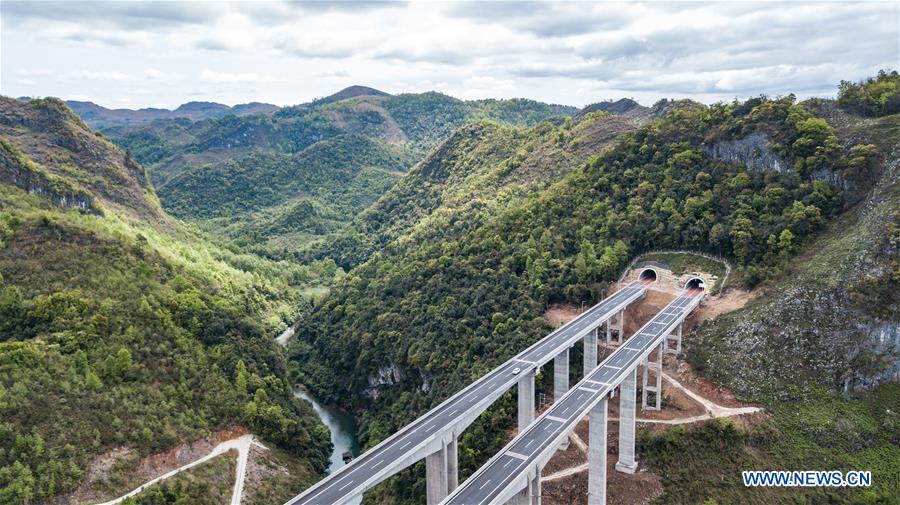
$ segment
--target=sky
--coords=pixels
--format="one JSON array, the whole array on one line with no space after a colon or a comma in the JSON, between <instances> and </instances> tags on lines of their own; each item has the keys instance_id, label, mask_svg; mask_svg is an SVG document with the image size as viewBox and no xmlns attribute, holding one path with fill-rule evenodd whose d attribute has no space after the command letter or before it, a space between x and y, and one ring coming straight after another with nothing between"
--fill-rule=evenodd
<instances>
[{"instance_id":1,"label":"sky","mask_svg":"<svg viewBox=\"0 0 900 505\"><path fill-rule=\"evenodd\" d=\"M688 98L709 102L762 95L834 96L839 80L860 80L883 68L900 70L900 3L896 1L856 3L836 2L673 3L561 2L461 2L325 3L321 2L27 1L1 0L0 9L0 94L11 96L47 96L92 101L109 108L174 107L188 101L214 101L230 105L255 101L286 105L302 103L355 84L371 86L390 93L438 91L464 99L521 97L578 106L607 99L631 98L648 105L661 98Z\"/></svg>"}]
</instances>

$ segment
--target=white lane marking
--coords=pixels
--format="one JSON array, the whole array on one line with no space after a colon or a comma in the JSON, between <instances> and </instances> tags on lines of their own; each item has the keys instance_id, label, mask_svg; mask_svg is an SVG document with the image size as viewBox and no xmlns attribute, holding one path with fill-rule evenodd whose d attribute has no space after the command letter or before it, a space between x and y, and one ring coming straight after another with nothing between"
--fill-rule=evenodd
<instances>
[{"instance_id":1,"label":"white lane marking","mask_svg":"<svg viewBox=\"0 0 900 505\"><path fill-rule=\"evenodd\" d=\"M565 423L566 421L565 419L550 415L549 415L544 418L546 419L557 422L561 423Z\"/></svg>"},{"instance_id":2,"label":"white lane marking","mask_svg":"<svg viewBox=\"0 0 900 505\"><path fill-rule=\"evenodd\" d=\"M403 445L398 448L401 449L402 449L410 445L411 441L407 441L407 442L403 444Z\"/></svg>"},{"instance_id":3,"label":"white lane marking","mask_svg":"<svg viewBox=\"0 0 900 505\"><path fill-rule=\"evenodd\" d=\"M599 391L601 390L589 388L582 386L578 388L581 390L587 391L594 394L601 392Z\"/></svg>"},{"instance_id":4,"label":"white lane marking","mask_svg":"<svg viewBox=\"0 0 900 505\"><path fill-rule=\"evenodd\" d=\"M526 449L530 447L530 446L534 441L534 439L530 439L528 443L527 443L525 447Z\"/></svg>"},{"instance_id":5,"label":"white lane marking","mask_svg":"<svg viewBox=\"0 0 900 505\"><path fill-rule=\"evenodd\" d=\"M479 487L479 490L481 490L489 484L491 483L491 479L489 479Z\"/></svg>"},{"instance_id":6,"label":"white lane marking","mask_svg":"<svg viewBox=\"0 0 900 505\"><path fill-rule=\"evenodd\" d=\"M376 462L372 467L373 471L375 469L383 463L384 463L384 459L382 457L382 459Z\"/></svg>"},{"instance_id":7,"label":"white lane marking","mask_svg":"<svg viewBox=\"0 0 900 505\"><path fill-rule=\"evenodd\" d=\"M507 455L512 457L515 458L527 461L528 457L519 453L512 451L507 451L506 454Z\"/></svg>"},{"instance_id":8,"label":"white lane marking","mask_svg":"<svg viewBox=\"0 0 900 505\"><path fill-rule=\"evenodd\" d=\"M434 429L436 425L437 424L433 424L428 427L425 428L425 431L426 433Z\"/></svg>"},{"instance_id":9,"label":"white lane marking","mask_svg":"<svg viewBox=\"0 0 900 505\"><path fill-rule=\"evenodd\" d=\"M346 488L352 484L353 484L353 481L352 480L337 490L342 491Z\"/></svg>"}]
</instances>

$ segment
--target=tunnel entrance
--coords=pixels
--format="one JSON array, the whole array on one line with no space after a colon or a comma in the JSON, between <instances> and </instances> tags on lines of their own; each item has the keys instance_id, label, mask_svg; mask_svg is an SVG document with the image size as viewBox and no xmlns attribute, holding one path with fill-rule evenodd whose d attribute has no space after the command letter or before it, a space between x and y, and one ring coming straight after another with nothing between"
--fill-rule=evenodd
<instances>
[{"instance_id":1,"label":"tunnel entrance","mask_svg":"<svg viewBox=\"0 0 900 505\"><path fill-rule=\"evenodd\" d=\"M648 284L657 281L657 272L651 268L647 268L642 271L639 276L639 280L641 283Z\"/></svg>"},{"instance_id":2,"label":"tunnel entrance","mask_svg":"<svg viewBox=\"0 0 900 505\"><path fill-rule=\"evenodd\" d=\"M706 282L701 278L697 277L693 277L686 283L684 288L686 291L697 290L704 290L706 286Z\"/></svg>"}]
</instances>

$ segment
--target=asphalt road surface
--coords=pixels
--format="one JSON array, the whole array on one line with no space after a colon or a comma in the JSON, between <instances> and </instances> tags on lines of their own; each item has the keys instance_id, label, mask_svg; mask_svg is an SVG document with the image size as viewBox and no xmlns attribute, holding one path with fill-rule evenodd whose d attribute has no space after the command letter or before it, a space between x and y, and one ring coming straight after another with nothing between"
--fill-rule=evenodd
<instances>
[{"instance_id":1,"label":"asphalt road surface","mask_svg":"<svg viewBox=\"0 0 900 505\"><path fill-rule=\"evenodd\" d=\"M646 287L643 283L632 282L519 354L474 382L375 447L356 458L348 465L323 479L300 495L288 501L286 505L308 504L323 505L334 505L342 503L372 487L415 462L409 460L424 446L433 441L435 436L454 426L459 420L474 409L483 410L517 382L519 375L512 372L516 368L520 368L522 373L546 363L595 327L644 294ZM490 403L485 403L484 399L490 399Z\"/></svg>"},{"instance_id":2,"label":"asphalt road surface","mask_svg":"<svg viewBox=\"0 0 900 505\"><path fill-rule=\"evenodd\" d=\"M555 450L556 440L572 431L579 420L617 386L630 370L634 368L643 354L659 344L660 340L671 331L674 326L699 303L699 290L689 290L674 300L606 359L539 418L513 440L483 467L452 493L441 504L468 505L498 503L504 492L525 472L530 468L544 451Z\"/></svg>"}]
</instances>

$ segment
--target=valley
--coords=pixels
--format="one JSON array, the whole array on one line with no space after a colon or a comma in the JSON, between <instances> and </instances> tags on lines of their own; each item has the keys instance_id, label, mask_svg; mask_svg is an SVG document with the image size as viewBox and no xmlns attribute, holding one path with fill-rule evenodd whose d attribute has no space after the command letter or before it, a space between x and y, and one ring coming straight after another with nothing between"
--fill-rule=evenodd
<instances>
[{"instance_id":1,"label":"valley","mask_svg":"<svg viewBox=\"0 0 900 505\"><path fill-rule=\"evenodd\" d=\"M653 270L654 289L627 301L621 333L629 337L680 295L691 278L702 278L709 296L685 322L682 352L663 358L661 410L637 413L632 439L640 470L632 476L608 470L608 503L891 503L898 467L898 240L900 114L864 108L857 88L844 86L837 100L759 97L709 105L689 100L661 100L648 108L628 99L576 108L528 100L462 100L438 93L391 94L360 85L296 106L190 104L171 110L105 109L53 99L0 100L0 503L95 503L129 495L122 503L154 504L226 497L232 503L284 503L332 475L340 480L369 464L368 480L342 484L361 503L423 503L429 492L428 450L408 454L397 444L376 468L383 441L419 440L422 430L454 425L458 412L431 418L428 413L476 381L476 410L453 435L453 459L461 486L524 431L520 372L534 366L531 420L553 406L556 350L505 364L584 310L644 285L643 271ZM746 490L737 477L746 468L816 468L822 460L839 469L871 469L872 488ZM587 502L589 423L577 418L566 450L553 454L542 471L544 504ZM583 336L562 328L571 385L582 379ZM619 457L619 400L609 402L608 463ZM240 434L239 455L226 452L234 446L200 442L222 433ZM188 460L165 458L193 444L203 445ZM342 471L345 450L359 458ZM602 341L597 362L614 354ZM589 324L597 327L623 306Z\"/></svg>"}]
</instances>

